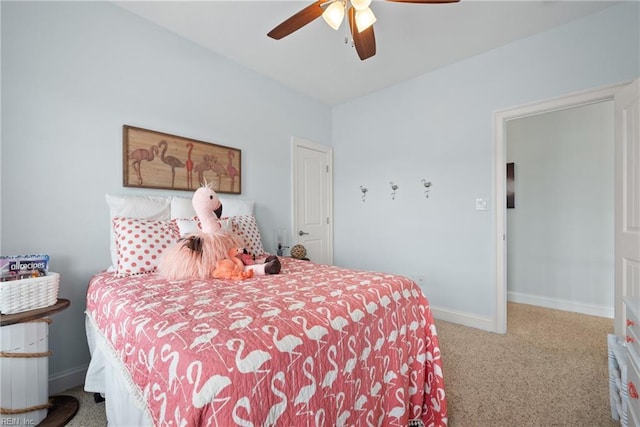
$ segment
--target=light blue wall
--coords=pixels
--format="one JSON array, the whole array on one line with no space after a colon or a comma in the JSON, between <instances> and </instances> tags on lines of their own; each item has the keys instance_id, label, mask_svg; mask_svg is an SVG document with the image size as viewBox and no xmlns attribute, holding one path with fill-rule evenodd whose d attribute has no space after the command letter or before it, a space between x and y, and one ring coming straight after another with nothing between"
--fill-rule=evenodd
<instances>
[{"instance_id":1,"label":"light blue wall","mask_svg":"<svg viewBox=\"0 0 640 427\"><path fill-rule=\"evenodd\" d=\"M100 2L2 2L2 211L2 254L50 253L52 270L61 273L60 297L71 299L71 308L55 316L50 332L51 377L69 375L88 363L83 315L89 277L109 265L109 221L105 193L168 194L162 191L126 189L122 187L122 124L129 124L242 149L243 197L256 200L256 212L266 245L271 251L274 228L287 228L291 222L290 181L291 135L330 145L331 114L329 108L182 39L111 4Z\"/></svg>"},{"instance_id":2,"label":"light blue wall","mask_svg":"<svg viewBox=\"0 0 640 427\"><path fill-rule=\"evenodd\" d=\"M494 188L494 113L505 108L553 98L569 93L633 79L640 75L640 43L639 2L627 2L558 28L468 59L333 109L333 144L335 156L335 262L340 265L425 277L423 288L433 307L443 312L462 313L491 323L496 307L496 278ZM487 199L488 211L475 211L476 198ZM422 178L433 182L428 200L423 193ZM390 180L400 186L395 201L390 198ZM370 189L365 203L361 201L360 184Z\"/></svg>"}]
</instances>

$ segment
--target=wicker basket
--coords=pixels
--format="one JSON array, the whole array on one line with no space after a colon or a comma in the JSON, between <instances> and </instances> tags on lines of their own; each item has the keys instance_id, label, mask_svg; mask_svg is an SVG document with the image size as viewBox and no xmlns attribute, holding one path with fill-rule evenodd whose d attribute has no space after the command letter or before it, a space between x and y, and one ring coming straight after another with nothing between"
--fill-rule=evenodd
<instances>
[{"instance_id":1,"label":"wicker basket","mask_svg":"<svg viewBox=\"0 0 640 427\"><path fill-rule=\"evenodd\" d=\"M55 304L57 300L59 284L59 273L50 272L45 276L12 281L0 282L0 314L10 314L17 313L39 308L47 307Z\"/></svg>"}]
</instances>

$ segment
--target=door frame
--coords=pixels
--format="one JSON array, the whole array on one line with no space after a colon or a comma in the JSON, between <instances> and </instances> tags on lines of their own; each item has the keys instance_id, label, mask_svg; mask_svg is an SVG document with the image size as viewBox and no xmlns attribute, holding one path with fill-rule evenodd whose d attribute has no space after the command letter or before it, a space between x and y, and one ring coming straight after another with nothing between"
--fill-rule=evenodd
<instances>
[{"instance_id":1,"label":"door frame","mask_svg":"<svg viewBox=\"0 0 640 427\"><path fill-rule=\"evenodd\" d=\"M495 287L496 305L493 328L495 332L503 334L507 332L507 292L506 273L507 263L506 240L506 179L505 175L506 153L506 127L507 121L581 106L613 100L616 92L631 82L626 82L595 89L578 92L550 100L501 110L494 113L494 121L495 153L493 166L494 174L495 213L494 217L495 225L495 257L496 261L495 272L496 276Z\"/></svg>"},{"instance_id":2,"label":"door frame","mask_svg":"<svg viewBox=\"0 0 640 427\"><path fill-rule=\"evenodd\" d=\"M327 158L328 172L326 175L327 195L327 214L329 219L327 236L328 258L328 264L333 264L333 242L334 224L333 197L333 152L332 147L293 136L291 139L292 173L291 177L292 187L292 229L290 230L292 238L292 242L297 240L295 232L298 228L299 201L297 200L298 188L297 178L299 169L297 152L301 148L319 151L325 154Z\"/></svg>"}]
</instances>

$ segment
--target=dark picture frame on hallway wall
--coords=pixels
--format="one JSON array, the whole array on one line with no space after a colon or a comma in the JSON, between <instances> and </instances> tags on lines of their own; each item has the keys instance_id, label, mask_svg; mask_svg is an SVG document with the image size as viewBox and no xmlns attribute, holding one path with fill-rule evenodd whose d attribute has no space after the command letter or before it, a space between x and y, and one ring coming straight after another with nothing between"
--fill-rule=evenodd
<instances>
[{"instance_id":1,"label":"dark picture frame on hallway wall","mask_svg":"<svg viewBox=\"0 0 640 427\"><path fill-rule=\"evenodd\" d=\"M205 183L210 183L215 191L220 193L241 194L241 150L234 148L170 134L126 125L123 125L123 186L129 187L193 191Z\"/></svg>"},{"instance_id":2,"label":"dark picture frame on hallway wall","mask_svg":"<svg viewBox=\"0 0 640 427\"><path fill-rule=\"evenodd\" d=\"M506 163L506 205L509 210L515 208L515 163Z\"/></svg>"}]
</instances>

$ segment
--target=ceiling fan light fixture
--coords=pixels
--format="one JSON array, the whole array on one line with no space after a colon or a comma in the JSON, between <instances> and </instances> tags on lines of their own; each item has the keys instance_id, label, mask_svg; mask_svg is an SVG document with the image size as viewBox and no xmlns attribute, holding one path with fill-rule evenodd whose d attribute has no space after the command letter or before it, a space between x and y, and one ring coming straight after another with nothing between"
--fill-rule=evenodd
<instances>
[{"instance_id":1,"label":"ceiling fan light fixture","mask_svg":"<svg viewBox=\"0 0 640 427\"><path fill-rule=\"evenodd\" d=\"M373 0L351 0L351 5L357 10L361 10L365 9L369 7L372 1Z\"/></svg>"},{"instance_id":2,"label":"ceiling fan light fixture","mask_svg":"<svg viewBox=\"0 0 640 427\"><path fill-rule=\"evenodd\" d=\"M322 14L323 18L328 25L335 30L338 30L344 18L345 12L345 6L341 0L336 0L329 5Z\"/></svg>"},{"instance_id":3,"label":"ceiling fan light fixture","mask_svg":"<svg viewBox=\"0 0 640 427\"><path fill-rule=\"evenodd\" d=\"M372 10L368 7L362 10L356 10L355 17L356 25L358 32L362 32L374 24L377 20Z\"/></svg>"}]
</instances>

